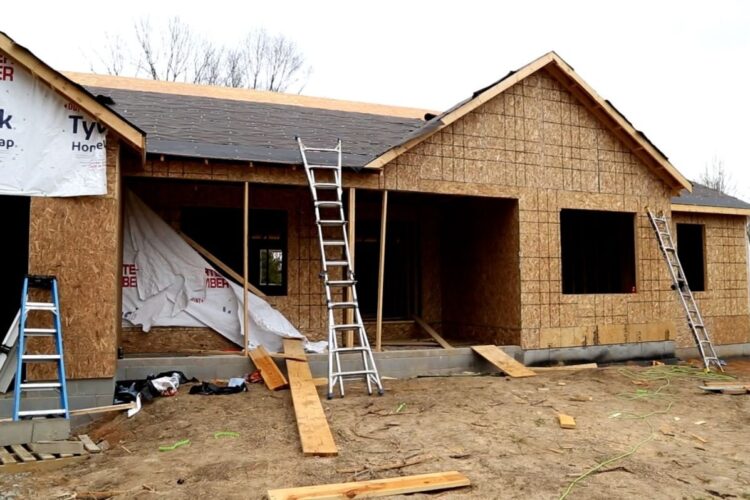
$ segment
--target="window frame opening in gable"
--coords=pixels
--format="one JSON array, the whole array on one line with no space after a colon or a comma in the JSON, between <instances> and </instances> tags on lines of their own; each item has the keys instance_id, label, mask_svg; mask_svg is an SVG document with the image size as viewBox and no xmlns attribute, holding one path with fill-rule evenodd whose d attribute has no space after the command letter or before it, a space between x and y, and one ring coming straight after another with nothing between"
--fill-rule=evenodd
<instances>
[{"instance_id":1,"label":"window frame opening in gable","mask_svg":"<svg viewBox=\"0 0 750 500\"><path fill-rule=\"evenodd\" d=\"M707 287L706 262L705 257L706 257L705 246L706 242L705 235L705 224L687 223L676 223L676 239L677 253L685 275L688 285L693 292L701 292L706 291Z\"/></svg>"},{"instance_id":2,"label":"window frame opening in gable","mask_svg":"<svg viewBox=\"0 0 750 500\"><path fill-rule=\"evenodd\" d=\"M559 212L560 220L561 293L567 295L598 294L615 294L636 293L637 289L635 237L636 214L631 212L601 211L597 210L563 209Z\"/></svg>"}]
</instances>

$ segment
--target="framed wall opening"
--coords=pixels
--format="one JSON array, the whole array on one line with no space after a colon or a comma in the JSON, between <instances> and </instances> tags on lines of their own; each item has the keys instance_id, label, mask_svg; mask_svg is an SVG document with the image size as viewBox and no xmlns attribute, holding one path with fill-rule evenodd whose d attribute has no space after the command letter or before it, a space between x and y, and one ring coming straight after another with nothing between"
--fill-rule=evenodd
<instances>
[{"instance_id":1,"label":"framed wall opening","mask_svg":"<svg viewBox=\"0 0 750 500\"><path fill-rule=\"evenodd\" d=\"M23 280L28 271L29 249L30 197L22 196L11 196L1 195L0 200L0 213L5 214L0 219L0 232L4 235L3 252L3 258L6 271L0 286L0 331L4 336L20 307Z\"/></svg>"},{"instance_id":2,"label":"framed wall opening","mask_svg":"<svg viewBox=\"0 0 750 500\"><path fill-rule=\"evenodd\" d=\"M705 226L701 224L676 223L677 247L677 252L687 280L688 284L692 291L706 291L705 254Z\"/></svg>"},{"instance_id":3,"label":"framed wall opening","mask_svg":"<svg viewBox=\"0 0 750 500\"><path fill-rule=\"evenodd\" d=\"M561 253L562 267L562 294L593 294L634 293L636 289L635 254L635 214L631 213L567 209L562 209L560 214Z\"/></svg>"},{"instance_id":4,"label":"framed wall opening","mask_svg":"<svg viewBox=\"0 0 750 500\"><path fill-rule=\"evenodd\" d=\"M389 194L385 263L383 320L393 324L384 326L384 339L405 334L425 337L417 325L409 329L394 323L412 320L417 315L443 336L457 343L485 343L516 344L520 343L520 284L518 218L517 200L396 192ZM366 321L374 321L376 312L381 192L357 190L355 269L362 314Z\"/></svg>"}]
</instances>

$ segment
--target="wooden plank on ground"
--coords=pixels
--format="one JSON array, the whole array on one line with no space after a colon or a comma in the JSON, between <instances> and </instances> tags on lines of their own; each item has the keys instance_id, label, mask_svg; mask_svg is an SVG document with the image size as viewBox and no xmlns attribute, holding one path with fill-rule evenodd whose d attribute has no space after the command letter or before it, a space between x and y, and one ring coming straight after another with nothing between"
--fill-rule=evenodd
<instances>
[{"instance_id":1,"label":"wooden plank on ground","mask_svg":"<svg viewBox=\"0 0 750 500\"><path fill-rule=\"evenodd\" d=\"M395 495L438 490L469 486L472 482L464 475L456 471L424 474L403 477L354 482L269 490L268 495L269 500L337 499L382 497Z\"/></svg>"},{"instance_id":2,"label":"wooden plank on ground","mask_svg":"<svg viewBox=\"0 0 750 500\"><path fill-rule=\"evenodd\" d=\"M97 453L101 452L101 450L86 433L81 435L78 435L78 439L83 443L84 447L88 452L93 453Z\"/></svg>"},{"instance_id":3,"label":"wooden plank on ground","mask_svg":"<svg viewBox=\"0 0 750 500\"><path fill-rule=\"evenodd\" d=\"M0 447L0 464L4 464L2 465L15 463L17 462L15 458L3 447Z\"/></svg>"},{"instance_id":4,"label":"wooden plank on ground","mask_svg":"<svg viewBox=\"0 0 750 500\"><path fill-rule=\"evenodd\" d=\"M298 358L304 358L305 362L291 359L286 360L290 388L302 447L303 455L324 456L334 456L338 454L337 449L322 406L304 351L302 341L298 339L283 339L284 352Z\"/></svg>"},{"instance_id":5,"label":"wooden plank on ground","mask_svg":"<svg viewBox=\"0 0 750 500\"><path fill-rule=\"evenodd\" d=\"M124 411L136 408L136 403L134 402L90 408L70 410L70 416L91 414L113 411Z\"/></svg>"},{"instance_id":6,"label":"wooden plank on ground","mask_svg":"<svg viewBox=\"0 0 750 500\"><path fill-rule=\"evenodd\" d=\"M427 333L439 344L446 349L452 349L455 348L451 345L441 336L427 323L421 318L415 315L413 317L416 323Z\"/></svg>"},{"instance_id":7,"label":"wooden plank on ground","mask_svg":"<svg viewBox=\"0 0 750 500\"><path fill-rule=\"evenodd\" d=\"M29 447L34 453L49 454L84 454L84 444L80 441L39 441L41 442L30 443Z\"/></svg>"},{"instance_id":8,"label":"wooden plank on ground","mask_svg":"<svg viewBox=\"0 0 750 500\"><path fill-rule=\"evenodd\" d=\"M497 346L491 345L483 345L481 346L472 346L473 350L497 368L510 376L515 378L535 376L537 374L508 355Z\"/></svg>"},{"instance_id":9,"label":"wooden plank on ground","mask_svg":"<svg viewBox=\"0 0 750 500\"><path fill-rule=\"evenodd\" d=\"M564 429L576 429L576 424L575 419L571 416L566 414L558 413L558 419L560 427Z\"/></svg>"},{"instance_id":10,"label":"wooden plank on ground","mask_svg":"<svg viewBox=\"0 0 750 500\"><path fill-rule=\"evenodd\" d=\"M248 353L257 369L259 369L262 377L268 389L273 391L288 387L288 382L281 371L262 345L254 349L250 349Z\"/></svg>"},{"instance_id":11,"label":"wooden plank on ground","mask_svg":"<svg viewBox=\"0 0 750 500\"><path fill-rule=\"evenodd\" d=\"M32 462L37 461L35 457L21 445L10 445L11 450L20 458L22 462Z\"/></svg>"},{"instance_id":12,"label":"wooden plank on ground","mask_svg":"<svg viewBox=\"0 0 750 500\"><path fill-rule=\"evenodd\" d=\"M71 465L81 460L86 459L89 455L79 455L69 458L49 459L39 460L32 462L15 462L0 466L0 475L27 472L33 472L48 471L57 469Z\"/></svg>"},{"instance_id":13,"label":"wooden plank on ground","mask_svg":"<svg viewBox=\"0 0 750 500\"><path fill-rule=\"evenodd\" d=\"M533 372L540 372L563 371L574 371L586 369L594 369L598 368L597 363L585 363L587 364L563 365L559 366L541 367L533 367Z\"/></svg>"}]
</instances>

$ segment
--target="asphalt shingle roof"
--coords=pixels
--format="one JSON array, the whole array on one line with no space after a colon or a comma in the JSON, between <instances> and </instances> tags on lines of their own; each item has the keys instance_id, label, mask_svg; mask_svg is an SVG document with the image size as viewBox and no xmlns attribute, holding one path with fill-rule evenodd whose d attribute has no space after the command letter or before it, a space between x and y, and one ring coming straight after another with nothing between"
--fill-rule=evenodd
<instances>
[{"instance_id":1,"label":"asphalt shingle roof","mask_svg":"<svg viewBox=\"0 0 750 500\"><path fill-rule=\"evenodd\" d=\"M147 133L147 153L212 159L294 164L301 162L295 137L300 136L307 146L334 147L336 138L341 138L344 147L343 164L348 167L362 167L424 124L424 120L346 111L339 111L281 104L274 104L131 90L85 86L94 95L111 98L114 102L110 107Z\"/></svg>"},{"instance_id":2,"label":"asphalt shingle roof","mask_svg":"<svg viewBox=\"0 0 750 500\"><path fill-rule=\"evenodd\" d=\"M699 183L693 181L693 191L691 193L686 190L682 190L679 195L672 198L671 201L674 204L731 208L746 209L750 209L750 204L732 196L728 195Z\"/></svg>"}]
</instances>

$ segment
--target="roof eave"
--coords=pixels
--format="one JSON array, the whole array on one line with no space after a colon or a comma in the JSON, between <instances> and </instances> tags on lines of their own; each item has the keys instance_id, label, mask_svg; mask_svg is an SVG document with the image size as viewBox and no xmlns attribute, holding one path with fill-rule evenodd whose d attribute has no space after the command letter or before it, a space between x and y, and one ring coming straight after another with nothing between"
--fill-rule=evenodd
<instances>
[{"instance_id":1,"label":"roof eave","mask_svg":"<svg viewBox=\"0 0 750 500\"><path fill-rule=\"evenodd\" d=\"M95 97L83 88L49 66L27 49L17 43L4 33L0 31L0 49L15 61L46 83L55 91L67 99L77 104L83 109L105 125L113 132L141 154L145 159L146 143L146 133L123 118L105 105L98 102Z\"/></svg>"},{"instance_id":2,"label":"roof eave","mask_svg":"<svg viewBox=\"0 0 750 500\"><path fill-rule=\"evenodd\" d=\"M685 213L715 214L724 215L732 215L750 217L750 208L723 207L719 206L697 205L687 204L671 203L671 208L672 212Z\"/></svg>"}]
</instances>

